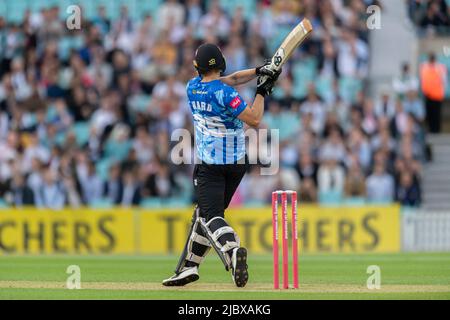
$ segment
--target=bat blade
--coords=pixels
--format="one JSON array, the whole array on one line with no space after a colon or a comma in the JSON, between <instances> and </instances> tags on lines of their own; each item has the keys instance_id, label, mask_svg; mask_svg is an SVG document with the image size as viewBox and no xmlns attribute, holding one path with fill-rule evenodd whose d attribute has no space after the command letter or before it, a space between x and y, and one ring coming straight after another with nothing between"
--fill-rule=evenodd
<instances>
[{"instance_id":1,"label":"bat blade","mask_svg":"<svg viewBox=\"0 0 450 320\"><path fill-rule=\"evenodd\" d=\"M312 26L309 20L305 18L290 32L278 49L272 58L270 69L278 71L290 57L295 50L308 36L313 30Z\"/></svg>"}]
</instances>

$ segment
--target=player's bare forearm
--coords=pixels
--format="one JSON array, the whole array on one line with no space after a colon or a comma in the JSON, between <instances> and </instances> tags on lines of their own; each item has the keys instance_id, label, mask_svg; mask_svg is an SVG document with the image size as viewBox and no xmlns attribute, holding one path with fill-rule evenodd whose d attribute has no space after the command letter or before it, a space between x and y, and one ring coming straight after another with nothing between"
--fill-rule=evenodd
<instances>
[{"instance_id":1,"label":"player's bare forearm","mask_svg":"<svg viewBox=\"0 0 450 320\"><path fill-rule=\"evenodd\" d=\"M257 121L258 125L262 119L264 111L264 96L257 94L255 97L253 105L251 108L254 113L254 116Z\"/></svg>"},{"instance_id":2,"label":"player's bare forearm","mask_svg":"<svg viewBox=\"0 0 450 320\"><path fill-rule=\"evenodd\" d=\"M264 111L264 98L261 94L257 94L253 103L253 104L244 109L244 111L237 117L241 120L250 126L254 127L258 127L262 119Z\"/></svg>"},{"instance_id":3,"label":"player's bare forearm","mask_svg":"<svg viewBox=\"0 0 450 320\"><path fill-rule=\"evenodd\" d=\"M248 69L235 72L230 75L226 76L220 78L221 81L226 84L232 86L236 86L244 84L256 78L256 70L257 69L253 68L252 69Z\"/></svg>"}]
</instances>

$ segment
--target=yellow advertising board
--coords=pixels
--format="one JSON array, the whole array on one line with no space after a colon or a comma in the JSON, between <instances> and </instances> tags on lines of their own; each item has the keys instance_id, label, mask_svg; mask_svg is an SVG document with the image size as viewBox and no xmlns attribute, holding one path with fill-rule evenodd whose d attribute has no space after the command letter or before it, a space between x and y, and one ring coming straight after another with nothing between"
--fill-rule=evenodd
<instances>
[{"instance_id":1,"label":"yellow advertising board","mask_svg":"<svg viewBox=\"0 0 450 320\"><path fill-rule=\"evenodd\" d=\"M310 206L299 206L299 229L300 247L303 252L396 252L400 250L400 210L398 206L362 207L342 207L338 208ZM140 251L144 253L157 253L178 252L182 250L192 215L191 211L163 210L151 213L145 213L140 216ZM226 215L227 220L240 236L242 245L248 248L250 252L257 253L270 252L272 247L272 231L271 208L263 208L259 209L228 209Z\"/></svg>"},{"instance_id":2,"label":"yellow advertising board","mask_svg":"<svg viewBox=\"0 0 450 320\"><path fill-rule=\"evenodd\" d=\"M137 209L84 209L52 211L33 209L0 210L0 254L156 254L179 253L183 248L192 216L192 208L178 209L143 210ZM345 252L395 252L400 250L400 207L394 206L334 207L298 206L300 247L302 252L328 252L332 253ZM239 208L227 210L226 215L227 220L240 236L242 245L247 247L251 253L269 253L272 248L272 230L271 207L254 209Z\"/></svg>"},{"instance_id":3,"label":"yellow advertising board","mask_svg":"<svg viewBox=\"0 0 450 320\"><path fill-rule=\"evenodd\" d=\"M0 210L0 254L89 254L112 253L134 253L135 243L133 236L134 225L133 212L129 210L118 209L108 210L81 209L56 211L35 209L18 209L14 210Z\"/></svg>"}]
</instances>

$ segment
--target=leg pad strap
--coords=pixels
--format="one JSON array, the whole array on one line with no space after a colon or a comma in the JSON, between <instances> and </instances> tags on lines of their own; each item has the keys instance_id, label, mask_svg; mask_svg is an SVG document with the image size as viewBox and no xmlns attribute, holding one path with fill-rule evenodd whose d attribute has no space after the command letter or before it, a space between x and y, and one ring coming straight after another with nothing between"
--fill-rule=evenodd
<instances>
[{"instance_id":1,"label":"leg pad strap","mask_svg":"<svg viewBox=\"0 0 450 320\"><path fill-rule=\"evenodd\" d=\"M222 217L216 217L207 222L204 218L200 218L201 226L209 241L212 246L216 251L221 259L227 271L231 268L231 260L229 254L227 254L228 251L240 246L240 242L239 238L233 229L227 223ZM230 235L225 238L224 235Z\"/></svg>"}]
</instances>

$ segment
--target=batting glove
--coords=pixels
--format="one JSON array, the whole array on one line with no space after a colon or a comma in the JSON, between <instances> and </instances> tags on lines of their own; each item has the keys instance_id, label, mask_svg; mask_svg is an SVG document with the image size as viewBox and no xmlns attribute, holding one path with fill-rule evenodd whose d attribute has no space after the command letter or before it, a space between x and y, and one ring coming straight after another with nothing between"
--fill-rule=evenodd
<instances>
[{"instance_id":1,"label":"batting glove","mask_svg":"<svg viewBox=\"0 0 450 320\"><path fill-rule=\"evenodd\" d=\"M280 69L281 70L275 72L273 76L274 77L263 76L259 76L257 79L257 87L256 94L260 94L264 97L271 94L273 90L275 83L279 76L282 70Z\"/></svg>"},{"instance_id":2,"label":"batting glove","mask_svg":"<svg viewBox=\"0 0 450 320\"><path fill-rule=\"evenodd\" d=\"M257 76L263 76L274 77L276 73L276 71L272 70L270 67L271 63L271 59L265 59L264 62L264 64L255 68L255 72Z\"/></svg>"}]
</instances>

